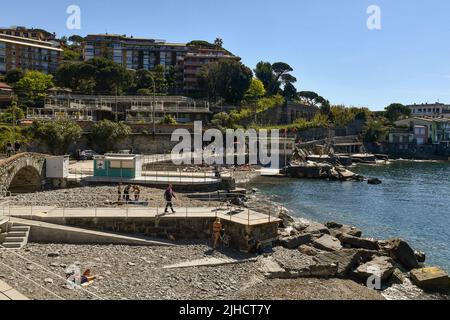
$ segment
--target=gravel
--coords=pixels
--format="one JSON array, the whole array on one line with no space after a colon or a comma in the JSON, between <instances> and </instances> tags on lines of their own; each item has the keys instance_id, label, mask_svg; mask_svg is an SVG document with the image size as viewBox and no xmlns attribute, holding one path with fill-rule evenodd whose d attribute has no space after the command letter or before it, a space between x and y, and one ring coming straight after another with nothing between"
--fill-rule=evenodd
<instances>
[{"instance_id":1,"label":"gravel","mask_svg":"<svg viewBox=\"0 0 450 320\"><path fill-rule=\"evenodd\" d=\"M15 252L23 257L9 251L0 251L0 278L30 298L39 300L46 299L56 300L60 298L74 300L96 299L133 300L179 300L192 299L196 300L227 299L378 299L382 298L379 294L351 281L335 279L330 280L316 279L267 280L259 269L261 265L260 260L233 265L209 267L195 267L183 269L162 269L165 266L189 260L201 259L209 256L220 257L249 258L253 256L231 250L211 253L205 244L192 242L182 244L176 247L85 246L49 244L47 245L29 244L25 250ZM64 279L66 267L77 264L82 270L91 269L92 274L99 276L94 283L85 289L69 290ZM14 272L2 264L8 265Z\"/></svg>"},{"instance_id":2,"label":"gravel","mask_svg":"<svg viewBox=\"0 0 450 320\"><path fill-rule=\"evenodd\" d=\"M22 206L44 206L71 207L83 208L92 207L115 207L118 197L117 186L88 186L68 189L54 190L25 194L16 195L8 199L11 205ZM164 194L164 190L160 189L145 187L141 186L140 201L149 201L149 206L165 206ZM174 206L201 207L208 206L208 201L188 197L188 194L179 193L175 187L174 191L177 197L174 202ZM130 195L134 198L134 194Z\"/></svg>"}]
</instances>

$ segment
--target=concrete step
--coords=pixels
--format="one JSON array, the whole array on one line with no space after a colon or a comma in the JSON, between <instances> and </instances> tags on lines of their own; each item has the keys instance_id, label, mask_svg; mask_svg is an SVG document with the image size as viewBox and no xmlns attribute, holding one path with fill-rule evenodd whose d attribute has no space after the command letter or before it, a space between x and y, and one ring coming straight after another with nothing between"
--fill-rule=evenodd
<instances>
[{"instance_id":1,"label":"concrete step","mask_svg":"<svg viewBox=\"0 0 450 320\"><path fill-rule=\"evenodd\" d=\"M7 236L12 237L26 237L28 234L28 232L20 231L16 231L12 232L8 232Z\"/></svg>"},{"instance_id":2,"label":"concrete step","mask_svg":"<svg viewBox=\"0 0 450 320\"><path fill-rule=\"evenodd\" d=\"M10 231L15 232L28 232L30 231L30 227L28 226L19 226L15 224L10 228Z\"/></svg>"},{"instance_id":3,"label":"concrete step","mask_svg":"<svg viewBox=\"0 0 450 320\"><path fill-rule=\"evenodd\" d=\"M24 247L22 246L24 246L22 242L5 242L1 245L4 247L10 249L20 249Z\"/></svg>"},{"instance_id":4,"label":"concrete step","mask_svg":"<svg viewBox=\"0 0 450 320\"><path fill-rule=\"evenodd\" d=\"M24 241L26 237L14 237L8 236L6 237L4 242L22 242Z\"/></svg>"}]
</instances>

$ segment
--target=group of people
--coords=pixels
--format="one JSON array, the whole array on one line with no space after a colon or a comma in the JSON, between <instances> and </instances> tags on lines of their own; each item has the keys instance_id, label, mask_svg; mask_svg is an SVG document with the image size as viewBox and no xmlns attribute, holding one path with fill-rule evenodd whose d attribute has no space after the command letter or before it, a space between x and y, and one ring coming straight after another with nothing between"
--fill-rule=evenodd
<instances>
[{"instance_id":1,"label":"group of people","mask_svg":"<svg viewBox=\"0 0 450 320\"><path fill-rule=\"evenodd\" d=\"M13 144L11 143L7 143L5 147L5 151L8 158L15 154L20 152L21 150L21 144L18 142L17 142Z\"/></svg>"},{"instance_id":2,"label":"group of people","mask_svg":"<svg viewBox=\"0 0 450 320\"><path fill-rule=\"evenodd\" d=\"M124 189L122 183L120 183L118 187L118 201L119 203L123 201L127 203L133 200L131 198L131 194L134 194L134 199L133 201L138 202L140 198L140 195L141 191L140 186L128 184Z\"/></svg>"},{"instance_id":3,"label":"group of people","mask_svg":"<svg viewBox=\"0 0 450 320\"><path fill-rule=\"evenodd\" d=\"M123 202L127 203L131 201L138 202L140 199L141 188L137 185L133 185L129 184L124 188L121 182L118 187L118 201L119 203ZM169 185L164 194L164 198L166 202L165 213L168 213L169 207L173 213L177 213L176 212L173 206L173 199L176 199L173 189L172 185ZM134 200L131 199L131 194L134 194Z\"/></svg>"}]
</instances>

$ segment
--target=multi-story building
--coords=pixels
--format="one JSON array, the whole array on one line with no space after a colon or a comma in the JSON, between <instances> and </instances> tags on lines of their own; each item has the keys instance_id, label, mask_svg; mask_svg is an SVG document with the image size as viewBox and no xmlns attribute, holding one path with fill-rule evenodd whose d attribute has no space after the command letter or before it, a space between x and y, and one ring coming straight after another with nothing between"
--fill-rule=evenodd
<instances>
[{"instance_id":1,"label":"multi-story building","mask_svg":"<svg viewBox=\"0 0 450 320\"><path fill-rule=\"evenodd\" d=\"M11 26L10 28L6 27L0 28L0 34L2 34L19 37L37 40L44 41L48 41L55 40L55 34L42 29L37 29L33 28L29 29L25 27L19 26Z\"/></svg>"},{"instance_id":2,"label":"multi-story building","mask_svg":"<svg viewBox=\"0 0 450 320\"><path fill-rule=\"evenodd\" d=\"M0 34L0 74L4 74L9 71L19 68L26 70L35 70L47 73L54 73L59 65L63 50L56 46L56 43L8 35L6 34Z\"/></svg>"},{"instance_id":3,"label":"multi-story building","mask_svg":"<svg viewBox=\"0 0 450 320\"><path fill-rule=\"evenodd\" d=\"M45 108L28 108L26 117L30 120L36 119L51 120L60 117L68 117L75 120L96 122L105 119L121 121L125 121L129 123L159 123L166 115L170 115L179 123L191 123L195 121L209 122L212 115L208 102L194 100L190 98L179 96L107 96L79 95L52 89L45 101Z\"/></svg>"},{"instance_id":4,"label":"multi-story building","mask_svg":"<svg viewBox=\"0 0 450 320\"><path fill-rule=\"evenodd\" d=\"M415 117L426 116L432 117L444 115L448 115L450 118L450 105L448 105L436 102L437 103L427 104L429 103L421 104L417 104L406 106L411 109L411 115Z\"/></svg>"},{"instance_id":5,"label":"multi-story building","mask_svg":"<svg viewBox=\"0 0 450 320\"><path fill-rule=\"evenodd\" d=\"M137 70L141 69L152 70L158 65L163 65L168 73L170 67L174 67L176 84L175 93L197 91L198 87L197 83L199 70L204 65L222 58L227 58L240 59L223 49L193 44L175 43L170 43L163 40L136 38L123 35L117 35L102 34L98 35L88 35L83 43L84 51L84 60L89 60L95 57L105 57L127 68Z\"/></svg>"},{"instance_id":6,"label":"multi-story building","mask_svg":"<svg viewBox=\"0 0 450 320\"><path fill-rule=\"evenodd\" d=\"M183 87L184 91L189 93L198 91L199 88L198 83L199 74L202 67L210 63L217 61L221 59L229 59L240 60L240 58L231 54L227 51L221 48L208 47L199 45L192 44L188 44L188 51L182 62L183 64Z\"/></svg>"},{"instance_id":7,"label":"multi-story building","mask_svg":"<svg viewBox=\"0 0 450 320\"><path fill-rule=\"evenodd\" d=\"M396 126L406 128L413 134L416 141L418 145L429 144L440 144L441 142L445 142L450 141L450 119L442 117L412 117L412 118L400 120L394 123Z\"/></svg>"}]
</instances>

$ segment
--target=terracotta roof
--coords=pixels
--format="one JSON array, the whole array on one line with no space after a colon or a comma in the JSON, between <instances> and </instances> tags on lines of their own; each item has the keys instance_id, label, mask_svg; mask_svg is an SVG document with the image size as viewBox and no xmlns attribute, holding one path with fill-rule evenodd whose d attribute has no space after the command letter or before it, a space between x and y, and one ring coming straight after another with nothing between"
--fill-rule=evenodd
<instances>
[{"instance_id":1,"label":"terracotta roof","mask_svg":"<svg viewBox=\"0 0 450 320\"><path fill-rule=\"evenodd\" d=\"M7 84L3 82L0 82L0 89L8 90L12 90L12 88Z\"/></svg>"}]
</instances>

